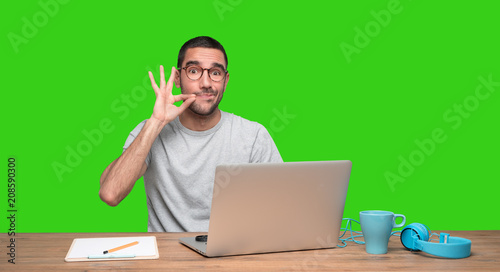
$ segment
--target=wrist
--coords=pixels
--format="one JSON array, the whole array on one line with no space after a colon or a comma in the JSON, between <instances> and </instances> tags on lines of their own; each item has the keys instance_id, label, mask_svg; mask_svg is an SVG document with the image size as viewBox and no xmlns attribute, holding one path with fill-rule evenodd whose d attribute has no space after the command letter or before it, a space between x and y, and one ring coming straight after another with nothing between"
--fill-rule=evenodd
<instances>
[{"instance_id":1,"label":"wrist","mask_svg":"<svg viewBox=\"0 0 500 272\"><path fill-rule=\"evenodd\" d=\"M147 126L154 130L155 131L159 133L163 128L165 125L169 123L170 122L164 121L162 121L157 119L152 116L151 117L151 118L147 120L145 126Z\"/></svg>"}]
</instances>

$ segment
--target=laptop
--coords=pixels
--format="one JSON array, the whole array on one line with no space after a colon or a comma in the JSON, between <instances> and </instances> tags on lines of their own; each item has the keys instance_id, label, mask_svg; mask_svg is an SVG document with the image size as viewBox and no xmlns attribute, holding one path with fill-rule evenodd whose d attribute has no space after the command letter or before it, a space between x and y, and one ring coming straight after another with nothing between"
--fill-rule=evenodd
<instances>
[{"instance_id":1,"label":"laptop","mask_svg":"<svg viewBox=\"0 0 500 272\"><path fill-rule=\"evenodd\" d=\"M265 163L220 165L216 167L208 236L205 241L196 237L184 237L179 239L180 243L207 257L214 257L249 254L328 248L337 247L352 163L352 161L338 161Z\"/></svg>"}]
</instances>

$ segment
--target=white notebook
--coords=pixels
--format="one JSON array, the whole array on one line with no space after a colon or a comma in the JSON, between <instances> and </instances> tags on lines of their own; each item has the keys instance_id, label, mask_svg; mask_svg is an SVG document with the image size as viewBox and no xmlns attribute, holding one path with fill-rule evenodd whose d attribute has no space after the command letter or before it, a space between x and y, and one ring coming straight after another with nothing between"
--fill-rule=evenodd
<instances>
[{"instance_id":1,"label":"white notebook","mask_svg":"<svg viewBox=\"0 0 500 272\"><path fill-rule=\"evenodd\" d=\"M158 259L159 257L156 236L145 236L143 237L121 237L99 238L82 238L74 239L65 259L66 262L85 261L98 261L121 260L152 259ZM136 241L139 243L111 253L103 254L104 251L126 245Z\"/></svg>"}]
</instances>

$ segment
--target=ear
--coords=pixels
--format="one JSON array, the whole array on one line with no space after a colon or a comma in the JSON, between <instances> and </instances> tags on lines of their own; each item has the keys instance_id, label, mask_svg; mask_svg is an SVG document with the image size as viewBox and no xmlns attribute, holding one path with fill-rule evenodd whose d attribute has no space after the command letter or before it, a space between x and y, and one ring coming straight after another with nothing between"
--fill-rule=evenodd
<instances>
[{"instance_id":1,"label":"ear","mask_svg":"<svg viewBox=\"0 0 500 272\"><path fill-rule=\"evenodd\" d=\"M180 69L176 69L175 72L174 81L176 88L180 88Z\"/></svg>"},{"instance_id":2,"label":"ear","mask_svg":"<svg viewBox=\"0 0 500 272\"><path fill-rule=\"evenodd\" d=\"M228 81L229 81L229 71L226 76L226 77L224 85L224 92L226 90Z\"/></svg>"}]
</instances>

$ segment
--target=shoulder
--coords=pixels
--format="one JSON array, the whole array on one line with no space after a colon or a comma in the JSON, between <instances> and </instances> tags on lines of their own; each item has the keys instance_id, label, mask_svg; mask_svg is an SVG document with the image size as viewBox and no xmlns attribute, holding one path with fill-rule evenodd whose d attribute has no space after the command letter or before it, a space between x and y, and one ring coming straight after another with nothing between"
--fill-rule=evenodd
<instances>
[{"instance_id":1,"label":"shoulder","mask_svg":"<svg viewBox=\"0 0 500 272\"><path fill-rule=\"evenodd\" d=\"M281 162L283 161L275 144L271 136L265 127L257 122L251 121L233 114L227 114L226 122L231 124L231 137L236 135L239 140L238 143L252 146L247 150L250 150L250 155L249 162Z\"/></svg>"},{"instance_id":2,"label":"shoulder","mask_svg":"<svg viewBox=\"0 0 500 272\"><path fill-rule=\"evenodd\" d=\"M226 112L222 112L225 116L226 121L225 122L229 125L230 125L233 130L239 130L244 133L248 133L250 132L257 133L263 130L263 131L267 131L264 126L257 122L253 121L251 121L235 114Z\"/></svg>"}]
</instances>

